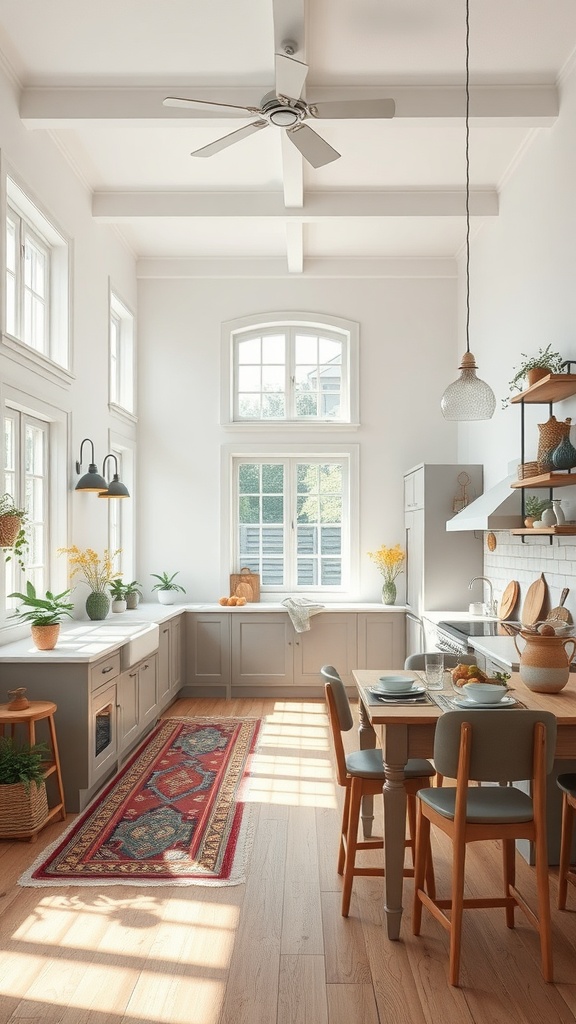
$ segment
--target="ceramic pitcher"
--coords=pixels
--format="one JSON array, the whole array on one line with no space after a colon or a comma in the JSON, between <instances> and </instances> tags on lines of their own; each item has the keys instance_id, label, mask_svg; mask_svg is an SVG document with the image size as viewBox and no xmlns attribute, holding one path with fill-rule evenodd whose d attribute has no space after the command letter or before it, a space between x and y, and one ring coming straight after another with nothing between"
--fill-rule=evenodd
<instances>
[{"instance_id":1,"label":"ceramic pitcher","mask_svg":"<svg viewBox=\"0 0 576 1024\"><path fill-rule=\"evenodd\" d=\"M519 673L522 681L528 689L536 692L551 693L559 692L568 682L570 670L570 663L576 652L576 639L548 636L521 630L519 635L525 640L525 645L521 651L515 635L514 640L520 659Z\"/></svg>"}]
</instances>

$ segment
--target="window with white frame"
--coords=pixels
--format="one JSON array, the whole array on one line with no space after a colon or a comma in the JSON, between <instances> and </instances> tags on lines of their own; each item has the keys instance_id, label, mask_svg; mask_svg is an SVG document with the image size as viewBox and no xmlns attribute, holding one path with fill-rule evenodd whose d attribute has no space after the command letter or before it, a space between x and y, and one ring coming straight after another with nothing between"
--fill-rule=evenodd
<instances>
[{"instance_id":1,"label":"window with white frame","mask_svg":"<svg viewBox=\"0 0 576 1024\"><path fill-rule=\"evenodd\" d=\"M320 454L314 456L295 454L272 456L236 456L232 459L234 526L233 563L260 574L262 591L295 592L342 592L349 588L351 545L351 485L350 458L345 454L334 455Z\"/></svg>"},{"instance_id":2,"label":"window with white frame","mask_svg":"<svg viewBox=\"0 0 576 1024\"><path fill-rule=\"evenodd\" d=\"M6 275L5 334L43 356L65 368L69 366L69 322L68 303L69 243L11 177L6 178Z\"/></svg>"},{"instance_id":3,"label":"window with white frame","mask_svg":"<svg viewBox=\"0 0 576 1024\"><path fill-rule=\"evenodd\" d=\"M134 475L133 471L134 455L134 450L127 446L127 442L112 441L110 451L116 457L118 474L123 483L127 485L131 495L131 499L101 499L107 501L108 507L108 547L111 552L119 552L114 561L115 571L121 572L124 578L130 580L134 574Z\"/></svg>"},{"instance_id":4,"label":"window with white frame","mask_svg":"<svg viewBox=\"0 0 576 1024\"><path fill-rule=\"evenodd\" d=\"M350 423L356 415L357 345L351 329L329 324L317 324L305 322L278 322L273 324L251 325L232 330L230 335L232 352L232 422L269 423L273 421L308 423Z\"/></svg>"},{"instance_id":5,"label":"window with white frame","mask_svg":"<svg viewBox=\"0 0 576 1024\"><path fill-rule=\"evenodd\" d=\"M6 563L5 580L5 594L25 590L27 580L32 582L38 593L43 592L48 586L49 487L48 480L50 427L48 423L18 410L7 408L4 419L5 455L4 490L12 496L16 507L27 509L26 531L28 546L24 553L25 572L19 565L17 559L13 557Z\"/></svg>"},{"instance_id":6,"label":"window with white frame","mask_svg":"<svg viewBox=\"0 0 576 1024\"><path fill-rule=\"evenodd\" d=\"M135 405L134 398L134 316L115 294L111 291L110 298L109 348L110 352L110 403L129 413L133 413Z\"/></svg>"}]
</instances>

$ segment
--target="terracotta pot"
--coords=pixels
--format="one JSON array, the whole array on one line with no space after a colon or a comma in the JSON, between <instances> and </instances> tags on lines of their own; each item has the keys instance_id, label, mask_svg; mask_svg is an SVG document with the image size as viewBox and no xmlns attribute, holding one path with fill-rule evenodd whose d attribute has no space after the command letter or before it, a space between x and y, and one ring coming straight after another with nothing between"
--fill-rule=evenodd
<instances>
[{"instance_id":1,"label":"terracotta pot","mask_svg":"<svg viewBox=\"0 0 576 1024\"><path fill-rule=\"evenodd\" d=\"M46 625L31 625L31 633L35 646L40 650L53 650L56 646L60 631L60 623Z\"/></svg>"},{"instance_id":2,"label":"terracotta pot","mask_svg":"<svg viewBox=\"0 0 576 1024\"><path fill-rule=\"evenodd\" d=\"M529 516L524 519L524 524L526 528L532 528L534 524L535 518Z\"/></svg>"},{"instance_id":3,"label":"terracotta pot","mask_svg":"<svg viewBox=\"0 0 576 1024\"><path fill-rule=\"evenodd\" d=\"M538 380L542 379L546 376L548 376L551 371L546 368L534 368L526 372L526 380L529 387L538 382Z\"/></svg>"},{"instance_id":4,"label":"terracotta pot","mask_svg":"<svg viewBox=\"0 0 576 1024\"><path fill-rule=\"evenodd\" d=\"M576 639L553 636L547 636L522 630L519 635L526 641L523 650L518 647L517 636L514 636L514 642L520 658L519 675L526 687L534 692L555 693L563 689L569 680L570 670L570 663L576 652ZM571 645L571 651L567 652L567 645Z\"/></svg>"}]
</instances>

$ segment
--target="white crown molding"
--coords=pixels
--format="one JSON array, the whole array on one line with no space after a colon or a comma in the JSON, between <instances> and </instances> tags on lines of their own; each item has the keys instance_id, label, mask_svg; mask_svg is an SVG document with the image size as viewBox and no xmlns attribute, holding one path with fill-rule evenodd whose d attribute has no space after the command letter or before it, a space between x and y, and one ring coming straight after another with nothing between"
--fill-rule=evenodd
<instances>
[{"instance_id":1,"label":"white crown molding","mask_svg":"<svg viewBox=\"0 0 576 1024\"><path fill-rule=\"evenodd\" d=\"M199 279L253 279L278 279L292 276L287 267L286 260L281 258L183 258L140 258L135 269L139 280ZM303 275L309 278L328 279L377 279L381 278L404 279L410 278L429 279L457 279L457 261L451 258L407 258L360 258L350 259L312 258L303 260Z\"/></svg>"}]
</instances>

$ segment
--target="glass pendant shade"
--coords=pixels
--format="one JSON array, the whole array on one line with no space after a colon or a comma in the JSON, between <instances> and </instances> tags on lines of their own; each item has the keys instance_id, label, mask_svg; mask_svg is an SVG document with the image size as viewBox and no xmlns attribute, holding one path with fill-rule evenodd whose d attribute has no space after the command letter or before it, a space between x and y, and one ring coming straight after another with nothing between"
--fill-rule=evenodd
<instances>
[{"instance_id":1,"label":"glass pendant shade","mask_svg":"<svg viewBox=\"0 0 576 1024\"><path fill-rule=\"evenodd\" d=\"M460 366L461 373L459 378L447 387L441 401L441 409L445 419L456 421L465 421L486 420L491 418L495 410L496 401L494 393L488 384L476 376L476 363L473 354L467 351L463 356Z\"/></svg>"}]
</instances>

